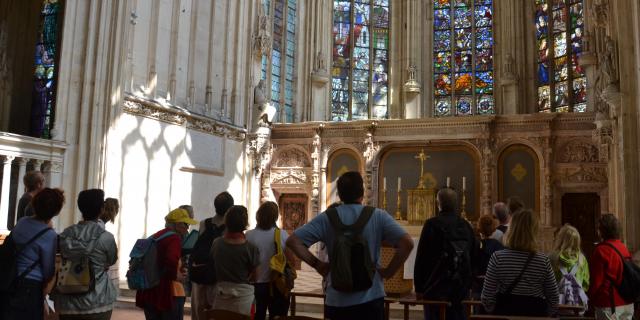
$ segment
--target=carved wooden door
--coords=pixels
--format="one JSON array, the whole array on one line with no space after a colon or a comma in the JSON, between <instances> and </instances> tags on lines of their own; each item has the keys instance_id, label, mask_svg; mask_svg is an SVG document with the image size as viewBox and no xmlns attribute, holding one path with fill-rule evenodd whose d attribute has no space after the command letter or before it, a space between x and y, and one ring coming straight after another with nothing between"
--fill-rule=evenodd
<instances>
[{"instance_id":1,"label":"carved wooden door","mask_svg":"<svg viewBox=\"0 0 640 320\"><path fill-rule=\"evenodd\" d=\"M282 216L282 229L286 230L290 236L293 232L293 231L307 222L307 211L308 198L306 194L283 194L279 200L279 204ZM293 264L297 270L301 270L301 261L297 258Z\"/></svg>"},{"instance_id":2,"label":"carved wooden door","mask_svg":"<svg viewBox=\"0 0 640 320\"><path fill-rule=\"evenodd\" d=\"M568 223L577 228L581 236L582 245L582 249L586 257L589 258L596 244L599 240L597 233L597 221L601 215L600 206L600 198L598 194L594 193L567 193L562 196L562 224Z\"/></svg>"}]
</instances>

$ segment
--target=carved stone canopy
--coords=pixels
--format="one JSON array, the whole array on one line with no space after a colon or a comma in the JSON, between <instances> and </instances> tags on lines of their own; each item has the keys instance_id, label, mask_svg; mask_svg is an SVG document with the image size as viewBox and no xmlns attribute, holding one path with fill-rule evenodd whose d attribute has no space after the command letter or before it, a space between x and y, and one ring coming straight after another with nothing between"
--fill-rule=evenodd
<instances>
[{"instance_id":1,"label":"carved stone canopy","mask_svg":"<svg viewBox=\"0 0 640 320\"><path fill-rule=\"evenodd\" d=\"M273 184L281 184L285 185L300 184L306 184L308 180L306 173L300 169L290 169L288 170L282 170L272 171L270 175L272 185Z\"/></svg>"},{"instance_id":2,"label":"carved stone canopy","mask_svg":"<svg viewBox=\"0 0 640 320\"><path fill-rule=\"evenodd\" d=\"M564 163L594 163L599 162L599 152L598 148L594 145L586 142L580 141L570 141L562 148L560 153L559 162Z\"/></svg>"},{"instance_id":3,"label":"carved stone canopy","mask_svg":"<svg viewBox=\"0 0 640 320\"><path fill-rule=\"evenodd\" d=\"M281 168L310 167L310 163L306 154L302 151L294 148L294 149L285 150L279 153L275 162L275 167Z\"/></svg>"}]
</instances>

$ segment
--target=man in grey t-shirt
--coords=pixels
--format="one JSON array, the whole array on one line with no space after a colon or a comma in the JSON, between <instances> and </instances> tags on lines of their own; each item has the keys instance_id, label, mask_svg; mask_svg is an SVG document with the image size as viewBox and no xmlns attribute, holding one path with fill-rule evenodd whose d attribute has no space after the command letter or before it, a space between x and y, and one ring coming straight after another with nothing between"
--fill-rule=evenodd
<instances>
[{"instance_id":1,"label":"man in grey t-shirt","mask_svg":"<svg viewBox=\"0 0 640 320\"><path fill-rule=\"evenodd\" d=\"M15 221L10 221L10 229L22 218L26 216L32 216L34 213L31 203L32 198L45 187L45 180L44 176L39 170L34 170L27 173L26 174L23 179L23 182L25 186L25 192L20 199L17 205Z\"/></svg>"}]
</instances>

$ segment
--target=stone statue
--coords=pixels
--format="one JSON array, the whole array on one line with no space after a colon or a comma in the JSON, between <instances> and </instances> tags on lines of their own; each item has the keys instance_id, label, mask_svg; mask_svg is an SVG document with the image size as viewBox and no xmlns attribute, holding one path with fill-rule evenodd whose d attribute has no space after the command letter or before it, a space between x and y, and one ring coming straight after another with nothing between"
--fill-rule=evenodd
<instances>
[{"instance_id":1,"label":"stone statue","mask_svg":"<svg viewBox=\"0 0 640 320\"><path fill-rule=\"evenodd\" d=\"M504 65L504 77L510 79L516 79L514 67L515 65L515 60L511 54L507 53L505 56Z\"/></svg>"},{"instance_id":2,"label":"stone statue","mask_svg":"<svg viewBox=\"0 0 640 320\"><path fill-rule=\"evenodd\" d=\"M316 57L316 59L315 64L316 62L315 68L317 72L325 72L327 71L326 66L326 64L323 53L320 51L318 51Z\"/></svg>"},{"instance_id":3,"label":"stone statue","mask_svg":"<svg viewBox=\"0 0 640 320\"><path fill-rule=\"evenodd\" d=\"M254 89L254 111L256 116L254 122L256 128L263 127L270 127L276 112L276 109L268 100L265 93L265 88L264 80L261 79L258 84Z\"/></svg>"},{"instance_id":4,"label":"stone statue","mask_svg":"<svg viewBox=\"0 0 640 320\"><path fill-rule=\"evenodd\" d=\"M269 17L265 14L263 5L259 5L257 28L255 32L254 41L254 51L255 55L259 57L265 54L268 55L271 50L271 37L269 33Z\"/></svg>"},{"instance_id":5,"label":"stone statue","mask_svg":"<svg viewBox=\"0 0 640 320\"><path fill-rule=\"evenodd\" d=\"M608 26L609 2L608 0L594 0L591 9L587 12L591 12L590 13L595 26L606 29Z\"/></svg>"},{"instance_id":6,"label":"stone statue","mask_svg":"<svg viewBox=\"0 0 640 320\"><path fill-rule=\"evenodd\" d=\"M605 86L613 85L618 82L617 67L617 60L616 47L615 43L611 38L607 36L605 40L605 49L602 54L599 62L601 66L600 68Z\"/></svg>"}]
</instances>

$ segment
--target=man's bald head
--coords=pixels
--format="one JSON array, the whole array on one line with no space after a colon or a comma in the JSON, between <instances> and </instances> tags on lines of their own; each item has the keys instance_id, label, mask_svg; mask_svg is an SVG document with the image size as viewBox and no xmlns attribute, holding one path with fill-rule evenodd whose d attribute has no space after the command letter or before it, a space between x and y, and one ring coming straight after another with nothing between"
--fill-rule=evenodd
<instances>
[{"instance_id":1,"label":"man's bald head","mask_svg":"<svg viewBox=\"0 0 640 320\"><path fill-rule=\"evenodd\" d=\"M496 218L499 220L500 224L504 225L508 223L509 221L509 210L507 206L504 202L498 202L494 204L493 208L493 212Z\"/></svg>"},{"instance_id":2,"label":"man's bald head","mask_svg":"<svg viewBox=\"0 0 640 320\"><path fill-rule=\"evenodd\" d=\"M447 212L455 212L456 207L457 203L457 195L456 191L450 188L443 188L438 192L437 197L438 204L440 211Z\"/></svg>"}]
</instances>

